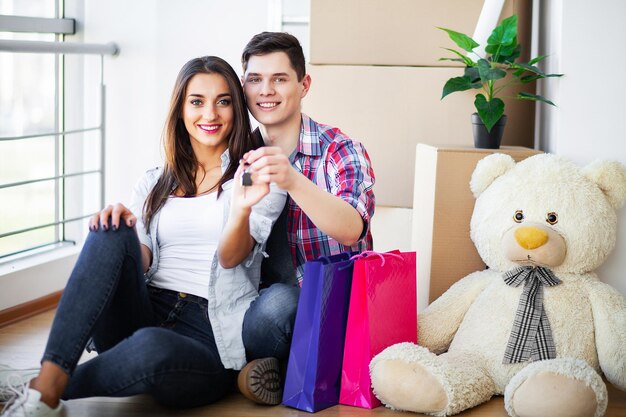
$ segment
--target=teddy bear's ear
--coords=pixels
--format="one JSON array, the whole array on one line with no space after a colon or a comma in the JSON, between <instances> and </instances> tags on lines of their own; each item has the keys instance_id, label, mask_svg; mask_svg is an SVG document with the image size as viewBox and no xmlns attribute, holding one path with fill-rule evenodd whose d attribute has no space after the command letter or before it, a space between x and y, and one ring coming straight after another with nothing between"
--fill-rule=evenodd
<instances>
[{"instance_id":1,"label":"teddy bear's ear","mask_svg":"<svg viewBox=\"0 0 626 417\"><path fill-rule=\"evenodd\" d=\"M598 160L591 163L583 168L583 174L598 186L614 209L619 209L622 205L626 197L626 167L618 161L602 161Z\"/></svg>"},{"instance_id":2,"label":"teddy bear's ear","mask_svg":"<svg viewBox=\"0 0 626 417\"><path fill-rule=\"evenodd\" d=\"M504 174L515 166L515 162L511 156L499 153L494 153L480 160L477 164L470 181L470 188L476 198L486 189L488 188L495 179Z\"/></svg>"}]
</instances>

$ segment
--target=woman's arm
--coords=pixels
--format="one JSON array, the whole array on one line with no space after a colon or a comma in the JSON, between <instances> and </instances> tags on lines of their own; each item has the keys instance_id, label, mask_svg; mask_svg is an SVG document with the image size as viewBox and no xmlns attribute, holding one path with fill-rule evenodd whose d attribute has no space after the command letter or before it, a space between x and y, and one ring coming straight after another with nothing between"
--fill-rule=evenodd
<instances>
[{"instance_id":1,"label":"woman's arm","mask_svg":"<svg viewBox=\"0 0 626 417\"><path fill-rule=\"evenodd\" d=\"M243 164L240 164L239 168L235 174L233 183L229 216L227 222L224 227L217 251L218 259L222 267L227 268L233 268L244 260L250 253L257 242L253 239L250 228L250 218L253 206L269 193L269 184L255 184L245 187L241 185L241 177L243 173Z\"/></svg>"},{"instance_id":2,"label":"woman's arm","mask_svg":"<svg viewBox=\"0 0 626 417\"><path fill-rule=\"evenodd\" d=\"M150 249L145 245L140 243L142 262L143 272L146 273L149 269L152 263L152 253Z\"/></svg>"},{"instance_id":3,"label":"woman's arm","mask_svg":"<svg viewBox=\"0 0 626 417\"><path fill-rule=\"evenodd\" d=\"M241 263L252 250L255 242L250 234L249 221L251 210L239 210L235 209L231 206L229 217L224 229L219 243L217 252L220 265L224 268L232 268Z\"/></svg>"}]
</instances>

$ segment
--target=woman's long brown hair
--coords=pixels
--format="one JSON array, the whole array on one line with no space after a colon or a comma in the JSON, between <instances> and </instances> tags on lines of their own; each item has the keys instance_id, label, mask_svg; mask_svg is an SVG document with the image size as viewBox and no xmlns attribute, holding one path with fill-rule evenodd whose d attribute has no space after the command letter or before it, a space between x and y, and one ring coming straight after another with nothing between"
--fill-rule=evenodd
<instances>
[{"instance_id":1,"label":"woman's long brown hair","mask_svg":"<svg viewBox=\"0 0 626 417\"><path fill-rule=\"evenodd\" d=\"M233 178L240 160L246 152L262 145L252 138L248 113L240 81L235 72L229 64L221 58L212 55L193 59L186 63L179 72L171 97L170 106L162 138L165 152L165 161L164 170L160 178L150 192L144 204L143 213L143 218L146 231L149 231L150 223L154 216L163 206L169 196L177 189L186 197L197 195L196 178L198 162L192 149L189 134L184 124L182 114L187 86L193 76L200 73L213 74L220 74L225 78L231 94L234 117L233 127L227 139L230 163L217 184L218 196L221 192L221 186L227 181Z\"/></svg>"}]
</instances>

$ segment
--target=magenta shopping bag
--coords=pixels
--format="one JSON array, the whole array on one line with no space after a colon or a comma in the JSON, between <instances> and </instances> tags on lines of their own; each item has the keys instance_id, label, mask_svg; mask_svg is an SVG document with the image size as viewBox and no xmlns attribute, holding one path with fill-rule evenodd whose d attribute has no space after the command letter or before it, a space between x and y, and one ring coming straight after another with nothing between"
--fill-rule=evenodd
<instances>
[{"instance_id":1,"label":"magenta shopping bag","mask_svg":"<svg viewBox=\"0 0 626 417\"><path fill-rule=\"evenodd\" d=\"M416 275L416 253L393 251L384 253L368 252L357 256L354 266L350 302L345 341L340 396L340 404L349 405L365 408L375 408L382 404L372 392L369 365L372 358L388 346L402 342L410 342L417 343L417 306Z\"/></svg>"},{"instance_id":2,"label":"magenta shopping bag","mask_svg":"<svg viewBox=\"0 0 626 417\"><path fill-rule=\"evenodd\" d=\"M305 263L303 284L300 296L291 346L283 396L283 404L303 411L314 412L338 404L345 332L352 276L352 253L344 253L329 257L324 257Z\"/></svg>"}]
</instances>

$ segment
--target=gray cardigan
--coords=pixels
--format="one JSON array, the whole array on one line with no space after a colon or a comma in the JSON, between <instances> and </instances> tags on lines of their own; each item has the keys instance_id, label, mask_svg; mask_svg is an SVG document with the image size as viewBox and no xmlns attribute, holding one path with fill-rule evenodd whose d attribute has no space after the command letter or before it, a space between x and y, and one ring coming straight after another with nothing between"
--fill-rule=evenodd
<instances>
[{"instance_id":1,"label":"gray cardigan","mask_svg":"<svg viewBox=\"0 0 626 417\"><path fill-rule=\"evenodd\" d=\"M225 269L219 264L216 253L212 260L207 259L211 264L209 284L207 291L208 313L220 357L225 368L239 370L246 364L245 350L242 339L242 327L244 315L250 304L258 295L258 288L260 277L260 268L266 242L273 225L285 205L286 193L273 184L268 195L252 208L250 219L250 232L256 243L252 251L243 262L233 268ZM153 188L163 171L161 168L155 168L146 172L135 187L130 208L137 218L137 231L140 242L152 251L152 263L145 275L148 283L159 266L159 243L156 238L160 211L155 214L150 224L150 230L146 232L142 219L143 206L149 192ZM222 187L222 196L224 203L222 223L224 225L228 218L232 180L228 180ZM222 156L222 173L229 164L228 150Z\"/></svg>"}]
</instances>

